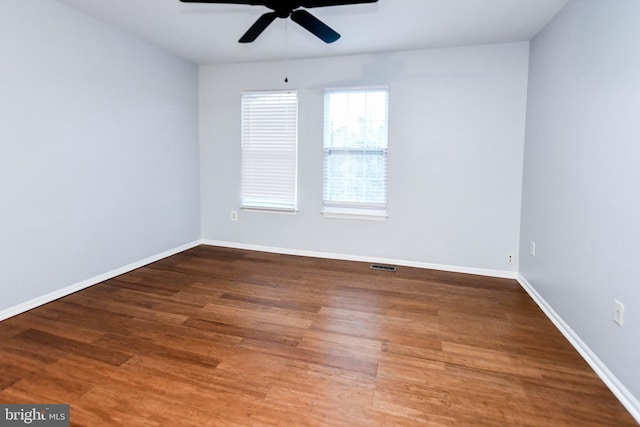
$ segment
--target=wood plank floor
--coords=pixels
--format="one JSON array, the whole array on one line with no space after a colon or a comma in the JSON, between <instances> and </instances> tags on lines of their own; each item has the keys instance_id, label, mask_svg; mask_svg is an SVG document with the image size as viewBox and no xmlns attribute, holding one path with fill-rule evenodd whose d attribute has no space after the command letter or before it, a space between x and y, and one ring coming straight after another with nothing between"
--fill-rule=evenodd
<instances>
[{"instance_id":1,"label":"wood plank floor","mask_svg":"<svg viewBox=\"0 0 640 427\"><path fill-rule=\"evenodd\" d=\"M515 281L407 268L394 273L369 271L368 264L278 255L201 246L66 297L0 323L0 403L70 403L72 425L99 426L497 426L619 426L638 425Z\"/></svg>"}]
</instances>

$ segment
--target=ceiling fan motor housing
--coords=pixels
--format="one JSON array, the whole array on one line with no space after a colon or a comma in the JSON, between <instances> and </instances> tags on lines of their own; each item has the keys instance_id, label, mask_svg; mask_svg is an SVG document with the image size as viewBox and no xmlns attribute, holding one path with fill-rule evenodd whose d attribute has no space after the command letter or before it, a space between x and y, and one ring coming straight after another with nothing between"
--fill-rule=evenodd
<instances>
[{"instance_id":1,"label":"ceiling fan motor housing","mask_svg":"<svg viewBox=\"0 0 640 427\"><path fill-rule=\"evenodd\" d=\"M296 1L287 0L283 1L265 1L265 6L273 10L276 14L278 18L288 18L293 10L300 8L302 5L302 1Z\"/></svg>"}]
</instances>

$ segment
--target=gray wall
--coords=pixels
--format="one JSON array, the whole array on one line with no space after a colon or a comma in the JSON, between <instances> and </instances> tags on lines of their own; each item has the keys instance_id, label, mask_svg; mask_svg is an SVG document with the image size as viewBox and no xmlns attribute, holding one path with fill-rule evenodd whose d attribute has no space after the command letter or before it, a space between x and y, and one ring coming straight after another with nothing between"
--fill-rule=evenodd
<instances>
[{"instance_id":1,"label":"gray wall","mask_svg":"<svg viewBox=\"0 0 640 427\"><path fill-rule=\"evenodd\" d=\"M51 0L1 0L0 6L0 311L38 297L199 239L199 190L197 118L197 67Z\"/></svg>"},{"instance_id":2,"label":"gray wall","mask_svg":"<svg viewBox=\"0 0 640 427\"><path fill-rule=\"evenodd\" d=\"M286 72L282 62L202 66L200 73L201 213L202 238L233 243L336 254L354 255L493 270L516 271L518 263L506 264L506 254L517 255L521 196L521 182L528 61L528 43L290 61ZM323 218L322 213L322 188L323 92L325 88L357 86L390 85L390 107L388 220L383 222ZM238 209L240 202L240 91L277 89L286 87L299 90L299 213L294 216L241 211L237 222L230 222L230 212ZM290 84L282 83L286 73Z\"/></svg>"},{"instance_id":3,"label":"gray wall","mask_svg":"<svg viewBox=\"0 0 640 427\"><path fill-rule=\"evenodd\" d=\"M640 288L638 280L640 229L640 193L637 189L640 177L640 4L637 0L582 0L571 2L531 44L530 71L524 170L520 254L520 272L631 393L640 397ZM617 326L612 320L614 298L624 303L626 308L624 328ZM529 255L529 243L536 241L536 256Z\"/></svg>"}]
</instances>

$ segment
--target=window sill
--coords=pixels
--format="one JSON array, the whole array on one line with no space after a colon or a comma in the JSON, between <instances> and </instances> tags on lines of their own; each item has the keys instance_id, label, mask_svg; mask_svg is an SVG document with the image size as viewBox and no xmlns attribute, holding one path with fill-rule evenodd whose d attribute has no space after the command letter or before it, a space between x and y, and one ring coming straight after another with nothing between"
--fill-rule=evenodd
<instances>
[{"instance_id":1,"label":"window sill","mask_svg":"<svg viewBox=\"0 0 640 427\"><path fill-rule=\"evenodd\" d=\"M241 206L240 209L244 211L275 214L288 215L296 215L298 211L297 210L285 209L272 208L262 207L255 207Z\"/></svg>"},{"instance_id":2,"label":"window sill","mask_svg":"<svg viewBox=\"0 0 640 427\"><path fill-rule=\"evenodd\" d=\"M362 220L377 221L385 221L388 217L386 210L368 209L346 208L325 207L322 213L325 218L340 219Z\"/></svg>"}]
</instances>

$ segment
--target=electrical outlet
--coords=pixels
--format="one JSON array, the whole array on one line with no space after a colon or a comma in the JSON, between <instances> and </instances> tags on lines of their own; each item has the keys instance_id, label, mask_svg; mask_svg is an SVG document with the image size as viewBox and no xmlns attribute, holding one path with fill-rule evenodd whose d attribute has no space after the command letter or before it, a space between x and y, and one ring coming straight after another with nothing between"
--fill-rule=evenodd
<instances>
[{"instance_id":1,"label":"electrical outlet","mask_svg":"<svg viewBox=\"0 0 640 427\"><path fill-rule=\"evenodd\" d=\"M530 252L531 256L535 256L536 250L536 245L535 241L530 241Z\"/></svg>"},{"instance_id":2,"label":"electrical outlet","mask_svg":"<svg viewBox=\"0 0 640 427\"><path fill-rule=\"evenodd\" d=\"M620 302L616 300L614 300L614 304L613 317L614 322L621 326L623 326L624 320L624 305Z\"/></svg>"},{"instance_id":3,"label":"electrical outlet","mask_svg":"<svg viewBox=\"0 0 640 427\"><path fill-rule=\"evenodd\" d=\"M506 260L507 264L513 264L513 255L509 254L506 256Z\"/></svg>"},{"instance_id":4,"label":"electrical outlet","mask_svg":"<svg viewBox=\"0 0 640 427\"><path fill-rule=\"evenodd\" d=\"M238 217L237 215L237 211L231 211L231 213L230 217L231 221L237 221Z\"/></svg>"}]
</instances>

